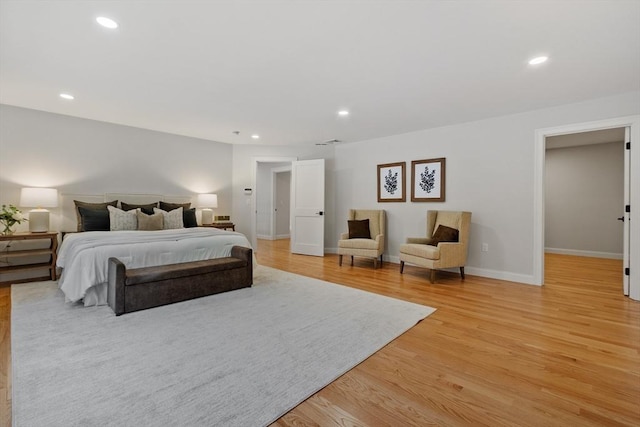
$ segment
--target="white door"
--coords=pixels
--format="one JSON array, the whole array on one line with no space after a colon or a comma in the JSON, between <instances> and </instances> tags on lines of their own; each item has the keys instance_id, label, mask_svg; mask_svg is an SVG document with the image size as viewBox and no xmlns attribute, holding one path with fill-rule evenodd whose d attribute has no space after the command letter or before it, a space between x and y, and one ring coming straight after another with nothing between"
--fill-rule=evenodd
<instances>
[{"instance_id":1,"label":"white door","mask_svg":"<svg viewBox=\"0 0 640 427\"><path fill-rule=\"evenodd\" d=\"M324 256L324 213L325 163L323 158L314 160L296 161L292 162L291 189L291 252L305 255Z\"/></svg>"},{"instance_id":2,"label":"white door","mask_svg":"<svg viewBox=\"0 0 640 427\"><path fill-rule=\"evenodd\" d=\"M630 277L629 273L630 261L630 213L627 208L630 206L630 186L631 182L630 177L630 148L627 148L630 140L630 127L625 127L624 152L624 198L623 215L619 218L624 222L623 249L623 289L624 295L629 295Z\"/></svg>"}]
</instances>

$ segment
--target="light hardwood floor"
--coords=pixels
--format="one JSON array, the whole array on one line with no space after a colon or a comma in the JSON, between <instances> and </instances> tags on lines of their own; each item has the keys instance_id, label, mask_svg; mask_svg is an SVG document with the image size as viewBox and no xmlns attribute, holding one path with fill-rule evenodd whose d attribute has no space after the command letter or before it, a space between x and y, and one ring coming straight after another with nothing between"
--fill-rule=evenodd
<instances>
[{"instance_id":1,"label":"light hardwood floor","mask_svg":"<svg viewBox=\"0 0 640 427\"><path fill-rule=\"evenodd\" d=\"M554 255L546 255L546 285L540 288L467 275L464 283L457 275L441 273L435 285L429 283L427 270L407 265L402 276L397 264L385 263L382 269L373 270L373 262L357 258L352 268L347 261L340 268L335 254L320 258L289 254L287 240L259 242L257 257L260 264L434 307L437 311L384 348L282 417L274 426L391 426L458 425L603 426L640 425L640 304L621 296L621 261ZM10 289L4 286L0 291L0 425L10 425Z\"/></svg>"}]
</instances>

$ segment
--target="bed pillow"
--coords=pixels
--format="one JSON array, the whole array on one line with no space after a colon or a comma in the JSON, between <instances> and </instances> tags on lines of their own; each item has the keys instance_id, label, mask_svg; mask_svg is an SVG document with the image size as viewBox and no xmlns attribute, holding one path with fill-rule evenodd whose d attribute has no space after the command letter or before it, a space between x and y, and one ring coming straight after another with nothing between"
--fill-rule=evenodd
<instances>
[{"instance_id":1,"label":"bed pillow","mask_svg":"<svg viewBox=\"0 0 640 427\"><path fill-rule=\"evenodd\" d=\"M164 229L173 229L184 228L183 215L183 207L178 208L168 212L158 208L154 208L154 213L160 213L163 215Z\"/></svg>"},{"instance_id":2,"label":"bed pillow","mask_svg":"<svg viewBox=\"0 0 640 427\"><path fill-rule=\"evenodd\" d=\"M181 207L185 210L190 208L191 203L169 203L161 201L159 203L159 209L169 212Z\"/></svg>"},{"instance_id":3,"label":"bed pillow","mask_svg":"<svg viewBox=\"0 0 640 427\"><path fill-rule=\"evenodd\" d=\"M183 224L185 228L189 228L198 227L197 219L196 218L196 208L192 208L190 209L183 210Z\"/></svg>"},{"instance_id":4,"label":"bed pillow","mask_svg":"<svg viewBox=\"0 0 640 427\"><path fill-rule=\"evenodd\" d=\"M137 209L136 211L137 220L137 224L138 230L160 230L164 229L164 216L160 213L149 215L145 214L141 209Z\"/></svg>"},{"instance_id":5,"label":"bed pillow","mask_svg":"<svg viewBox=\"0 0 640 427\"><path fill-rule=\"evenodd\" d=\"M430 245L437 246L441 242L459 242L459 230L443 225L439 225L435 232L430 240Z\"/></svg>"},{"instance_id":6,"label":"bed pillow","mask_svg":"<svg viewBox=\"0 0 640 427\"><path fill-rule=\"evenodd\" d=\"M102 209L93 209L80 206L77 209L79 213L80 219L82 226L82 231L110 231L110 219L109 212L106 208Z\"/></svg>"},{"instance_id":7,"label":"bed pillow","mask_svg":"<svg viewBox=\"0 0 640 427\"><path fill-rule=\"evenodd\" d=\"M121 206L122 210L127 211L134 210L139 208L140 209L145 213L149 215L153 215L153 208L158 206L158 203L144 204L130 204L123 202L121 202Z\"/></svg>"},{"instance_id":8,"label":"bed pillow","mask_svg":"<svg viewBox=\"0 0 640 427\"><path fill-rule=\"evenodd\" d=\"M137 215L135 210L125 211L112 206L107 206L108 212L109 212L110 230L112 231L133 230L137 230Z\"/></svg>"},{"instance_id":9,"label":"bed pillow","mask_svg":"<svg viewBox=\"0 0 640 427\"><path fill-rule=\"evenodd\" d=\"M369 218L364 220L348 220L349 239L362 238L367 239L371 239L369 224Z\"/></svg>"},{"instance_id":10,"label":"bed pillow","mask_svg":"<svg viewBox=\"0 0 640 427\"><path fill-rule=\"evenodd\" d=\"M90 231L85 229L82 217L79 210L80 206L86 210L88 209L93 210L103 210L106 215L108 216L107 206L117 206L118 200L113 201L104 203L93 203L85 202L74 200L76 210L77 220L77 231Z\"/></svg>"}]
</instances>

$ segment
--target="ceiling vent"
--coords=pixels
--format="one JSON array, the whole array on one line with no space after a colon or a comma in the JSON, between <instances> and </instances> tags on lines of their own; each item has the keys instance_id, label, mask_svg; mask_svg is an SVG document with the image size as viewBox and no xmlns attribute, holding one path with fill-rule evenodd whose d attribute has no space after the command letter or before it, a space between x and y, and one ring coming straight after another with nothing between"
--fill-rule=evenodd
<instances>
[{"instance_id":1,"label":"ceiling vent","mask_svg":"<svg viewBox=\"0 0 640 427\"><path fill-rule=\"evenodd\" d=\"M332 139L321 142L314 144L318 146L323 146L330 145L341 142L340 140L336 139Z\"/></svg>"}]
</instances>

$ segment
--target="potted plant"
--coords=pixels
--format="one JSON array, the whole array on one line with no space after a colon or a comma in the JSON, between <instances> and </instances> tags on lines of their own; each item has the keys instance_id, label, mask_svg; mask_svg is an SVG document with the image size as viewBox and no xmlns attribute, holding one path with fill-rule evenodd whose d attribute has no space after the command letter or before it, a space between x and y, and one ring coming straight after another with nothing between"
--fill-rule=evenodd
<instances>
[{"instance_id":1,"label":"potted plant","mask_svg":"<svg viewBox=\"0 0 640 427\"><path fill-rule=\"evenodd\" d=\"M13 234L13 228L15 224L19 224L27 220L23 215L21 211L15 206L10 204L9 206L3 204L0 213L0 225L2 229L0 232L3 235L8 235Z\"/></svg>"}]
</instances>

